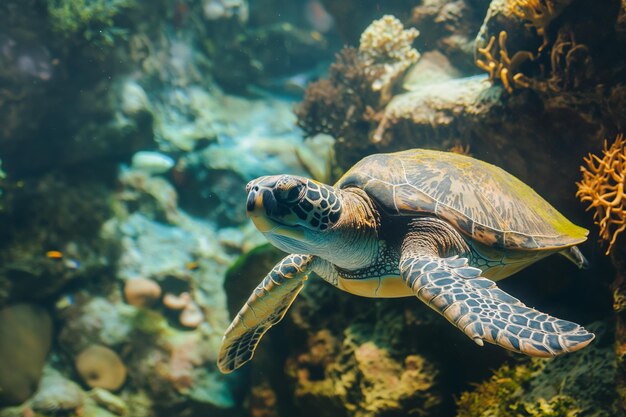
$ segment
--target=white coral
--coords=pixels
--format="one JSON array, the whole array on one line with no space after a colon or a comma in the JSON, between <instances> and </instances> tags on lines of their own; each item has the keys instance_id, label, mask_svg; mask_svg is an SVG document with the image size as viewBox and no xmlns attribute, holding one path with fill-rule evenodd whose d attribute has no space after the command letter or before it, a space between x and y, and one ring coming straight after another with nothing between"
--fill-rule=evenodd
<instances>
[{"instance_id":1,"label":"white coral","mask_svg":"<svg viewBox=\"0 0 626 417\"><path fill-rule=\"evenodd\" d=\"M390 15L386 15L371 23L362 34L360 40L359 53L367 67L367 71L374 79L372 86L373 91L388 91L398 78L404 73L407 68L418 60L420 55L412 46L413 41L420 33L414 28L406 29L398 19Z\"/></svg>"}]
</instances>

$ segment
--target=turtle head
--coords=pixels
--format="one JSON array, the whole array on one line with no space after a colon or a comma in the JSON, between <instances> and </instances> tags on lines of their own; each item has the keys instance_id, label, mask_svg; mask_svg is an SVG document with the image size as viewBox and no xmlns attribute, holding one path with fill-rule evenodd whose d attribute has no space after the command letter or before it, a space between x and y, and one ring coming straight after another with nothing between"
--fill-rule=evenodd
<instances>
[{"instance_id":1,"label":"turtle head","mask_svg":"<svg viewBox=\"0 0 626 417\"><path fill-rule=\"evenodd\" d=\"M340 218L341 212L341 202L334 188L325 184L303 177L286 175L260 177L248 183L246 189L248 194L246 206L247 213L259 230L264 233L269 240L281 249L296 252L306 250L306 244L314 244L320 235L333 228Z\"/></svg>"}]
</instances>

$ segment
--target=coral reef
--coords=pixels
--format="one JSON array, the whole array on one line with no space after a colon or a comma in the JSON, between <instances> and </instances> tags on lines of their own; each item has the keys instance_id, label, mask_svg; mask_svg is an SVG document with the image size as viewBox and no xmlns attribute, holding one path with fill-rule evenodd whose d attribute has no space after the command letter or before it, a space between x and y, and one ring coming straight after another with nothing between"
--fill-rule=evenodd
<instances>
[{"instance_id":1,"label":"coral reef","mask_svg":"<svg viewBox=\"0 0 626 417\"><path fill-rule=\"evenodd\" d=\"M611 83L612 76L609 68L604 66L607 62L601 56L601 45L613 42L615 33L613 29L619 6L616 1L610 2L606 8L597 9L586 3L567 0L555 1L517 0L513 1L492 1L486 19L476 40L477 56L486 54L493 45L493 38L497 39L504 30L507 34L508 41L506 47L500 44L500 50L507 54L511 51L513 57L520 54L525 62L522 68L514 68L524 79L518 86L536 90L545 95L572 91L591 90L600 77L606 76L606 82ZM476 63L491 74L491 68L497 68L499 61L507 61L494 56L490 59ZM529 28L533 28L537 36L543 41L539 45ZM593 18L584 21L577 16L588 15ZM520 20L527 23L522 27L518 24ZM552 22L559 22L558 26Z\"/></svg>"},{"instance_id":2,"label":"coral reef","mask_svg":"<svg viewBox=\"0 0 626 417\"><path fill-rule=\"evenodd\" d=\"M275 392L266 384L262 385L258 385L252 388L250 396L250 403L249 408L251 417L278 417L277 408L277 400Z\"/></svg>"},{"instance_id":3,"label":"coral reef","mask_svg":"<svg viewBox=\"0 0 626 417\"><path fill-rule=\"evenodd\" d=\"M435 415L442 400L437 394L436 382L438 374L432 363L418 355L407 355L400 361L391 357L390 348L379 342L368 341L360 326L350 326L346 331L341 342L327 330L321 330L310 334L308 341L308 351L287 362L287 369L296 382L295 401L302 410L310 409L317 401L324 401L328 409L324 415L381 416L400 412L408 407L417 410L424 415Z\"/></svg>"},{"instance_id":4,"label":"coral reef","mask_svg":"<svg viewBox=\"0 0 626 417\"><path fill-rule=\"evenodd\" d=\"M375 21L363 32L358 49L350 47L344 47L330 68L328 79L323 79L311 84L307 88L303 102L297 107L298 124L309 137L321 133L330 135L341 141L359 142L377 122L377 112L391 99L393 91L401 77L411 65L418 60L419 54L411 45L418 33L415 29L405 30L400 21L388 15Z\"/></svg>"},{"instance_id":5,"label":"coral reef","mask_svg":"<svg viewBox=\"0 0 626 417\"><path fill-rule=\"evenodd\" d=\"M312 83L307 89L304 100L297 109L298 124L309 137L318 134L329 134L337 138L349 138L367 134L369 126L367 109L370 103L375 103L379 96L371 91L367 73L356 49L347 46L337 55L336 60L329 69L329 78Z\"/></svg>"},{"instance_id":6,"label":"coral reef","mask_svg":"<svg viewBox=\"0 0 626 417\"><path fill-rule=\"evenodd\" d=\"M474 391L463 393L458 401L458 417L474 417L490 415L507 416L528 415L548 415L556 417L574 417L579 414L580 409L576 407L576 403L573 398L560 395L548 400L541 398L537 404L533 404L520 401L519 397L524 390L526 385L540 372L544 364L537 362L519 365L512 368L506 364L494 372L489 380L479 385ZM542 413L535 412L537 405L542 409Z\"/></svg>"},{"instance_id":7,"label":"coral reef","mask_svg":"<svg viewBox=\"0 0 626 417\"><path fill-rule=\"evenodd\" d=\"M577 183L578 189L576 194L583 203L588 203L588 210L594 210L594 222L598 225L600 237L608 243L606 254L610 253L618 237L626 228L626 199L624 195L624 187L626 183L626 140L623 135L618 135L612 145L608 147L608 143L605 139L602 157L591 154L584 158L586 165L581 167L583 179Z\"/></svg>"},{"instance_id":8,"label":"coral reef","mask_svg":"<svg viewBox=\"0 0 626 417\"><path fill-rule=\"evenodd\" d=\"M557 260L503 285L558 314L582 322L605 319L597 341L582 353L547 362L519 362L489 346L468 346L456 330L414 300L363 300L340 293L312 278L280 327L270 331L248 368L224 378L214 362L224 329L266 270L283 255L265 242L244 216L245 183L257 176L285 172L331 182L364 155L419 146L467 152L510 170L584 225L584 213L572 194L580 156L601 147L598 139L624 130L626 117L623 50L626 43L626 2L609 0L601 8L587 0L421 0L407 1L254 0L180 0L145 3L134 0L7 0L0 2L0 219L4 225L0 237L0 417L119 416L150 417L198 415L225 417L454 415L579 416L621 415L626 395L624 241L618 236L610 246L611 259L596 254L593 241L582 249L592 262L592 272L561 270ZM612 313L607 286L612 278L616 327L605 318ZM340 42L338 35L356 47L345 47L323 75ZM606 188L597 195L611 204L614 190ZM307 85L306 93L295 118L291 110ZM473 74L485 69L491 80Z\"/></svg>"},{"instance_id":9,"label":"coral reef","mask_svg":"<svg viewBox=\"0 0 626 417\"><path fill-rule=\"evenodd\" d=\"M576 205L572 185L576 180L580 155L599 145L597 138L623 124L623 97L620 76L626 66L623 57L616 57L605 45L625 46L613 31L619 8L614 1L601 10L586 2L518 2L492 1L475 44L476 58L492 80L488 83L484 77L464 77L458 66L448 73L451 58L426 52L402 82L405 92L396 89L391 100L382 104L364 94L344 101L356 88L344 88L342 84L346 76L362 70L357 59L342 61L351 65L331 68L329 79L311 85L299 110L299 122L307 134L323 131L337 137L335 147L339 165L345 169L361 158L374 152L387 152L416 147L447 149L459 144L470 147L474 155L503 167L530 184L557 206L566 207L579 223L586 224ZM501 399L493 398L494 409L485 404L484 392L472 397L476 408L461 415L593 415L593 409L604 410L613 406L617 391L613 383L616 366L609 335L602 342L602 354L593 358L572 359L569 364L559 361L535 369L512 366L496 376L490 389L496 392L502 382L499 377L512 379L512 393L500 392ZM340 361L345 335L331 324L307 314L305 320L313 324L301 324L297 304L291 316L296 327L306 335L293 331L301 340L292 343L305 354L288 359L288 369L305 390L296 392L298 410L310 408L316 399L337 415L355 415L363 410L364 402L347 411L340 407L349 400L337 397L332 390L346 381L333 377L329 370ZM566 307L563 301L584 298L588 321L609 316L605 286L613 273L606 260L595 259L593 273L582 272L579 279L590 280L599 278L604 284L591 286L560 281L556 266L547 266L547 271L524 275L524 286L534 286L533 295L551 293L550 300L559 300L561 308L571 312L581 311L577 302ZM600 392L592 393L563 389L548 381L557 373L566 373L566 367L575 372L557 380L566 381L568 386L590 386L592 382L582 382L584 372L591 374L597 367L596 381L602 381ZM333 307L311 303L302 309L338 317L358 302L339 299ZM440 9L436 2L424 2L415 8L420 22L426 22ZM421 78L418 68L426 67L427 60L443 63L444 71ZM439 379L446 379L446 369L437 362L440 352L433 359L422 346L413 350L436 364ZM434 43L444 38L445 30L434 33L418 25L422 34L417 40L419 46L423 37ZM544 274L552 276L553 285L545 286L532 277ZM403 349L394 345L388 348L394 358L404 358ZM322 360L314 354L314 345L327 352ZM348 329L361 318L346 314L352 319L343 329ZM508 372L525 374L523 382ZM591 257L597 258L593 247L587 247ZM402 312L389 313L401 321ZM320 300L305 290L305 296ZM360 386L351 392L363 393ZM321 332L330 328L330 335ZM381 321L381 315L371 321Z\"/></svg>"}]
</instances>

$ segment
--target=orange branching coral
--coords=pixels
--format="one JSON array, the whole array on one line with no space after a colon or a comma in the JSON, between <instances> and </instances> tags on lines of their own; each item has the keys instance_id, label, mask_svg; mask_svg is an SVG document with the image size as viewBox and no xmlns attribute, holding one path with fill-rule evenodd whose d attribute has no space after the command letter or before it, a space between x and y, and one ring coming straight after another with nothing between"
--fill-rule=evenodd
<instances>
[{"instance_id":1,"label":"orange branching coral","mask_svg":"<svg viewBox=\"0 0 626 417\"><path fill-rule=\"evenodd\" d=\"M462 155L472 156L471 155L470 150L470 146L469 144L463 145L459 143L457 143L448 149L449 152L456 153Z\"/></svg>"},{"instance_id":2,"label":"orange branching coral","mask_svg":"<svg viewBox=\"0 0 626 417\"><path fill-rule=\"evenodd\" d=\"M499 78L506 89L511 94L514 86L520 88L530 88L530 79L518 70L521 64L528 60L534 60L533 54L528 51L518 51L510 58L506 45L507 35L505 31L501 31L498 38L498 45L495 45L495 36L491 37L488 44L483 48L478 48L478 52L483 58L476 58L476 65L482 69L488 72L491 82Z\"/></svg>"},{"instance_id":3,"label":"orange branching coral","mask_svg":"<svg viewBox=\"0 0 626 417\"><path fill-rule=\"evenodd\" d=\"M559 16L564 9L571 3L571 0L514 0L510 2L511 11L520 18L528 22L526 26L535 28L538 35L543 38L543 43L539 49L540 52L548 45L547 28L554 19Z\"/></svg>"},{"instance_id":4,"label":"orange branching coral","mask_svg":"<svg viewBox=\"0 0 626 417\"><path fill-rule=\"evenodd\" d=\"M589 49L586 45L577 43L573 33L565 30L566 31L560 31L550 53L552 71L551 76L546 82L552 91L558 92L567 89L575 89L580 87L584 82L592 79L593 69L593 63Z\"/></svg>"},{"instance_id":5,"label":"orange branching coral","mask_svg":"<svg viewBox=\"0 0 626 417\"><path fill-rule=\"evenodd\" d=\"M605 140L602 158L590 153L584 160L588 167L581 166L583 180L577 183L578 188L577 197L583 202L589 203L588 210L595 209L594 218L595 223L600 227L600 237L609 243L606 255L610 253L618 235L626 229L626 197L624 190L626 179L626 138L619 134L610 149L606 140Z\"/></svg>"}]
</instances>

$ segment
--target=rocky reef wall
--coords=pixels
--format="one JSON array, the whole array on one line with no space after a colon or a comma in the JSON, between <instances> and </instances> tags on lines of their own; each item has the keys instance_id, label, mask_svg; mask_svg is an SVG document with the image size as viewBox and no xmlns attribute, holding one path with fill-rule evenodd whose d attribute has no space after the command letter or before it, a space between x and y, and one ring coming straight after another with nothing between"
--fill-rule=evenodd
<instances>
[{"instance_id":1,"label":"rocky reef wall","mask_svg":"<svg viewBox=\"0 0 626 417\"><path fill-rule=\"evenodd\" d=\"M625 1L557 0L360 1L274 0L4 0L0 6L0 220L0 416L174 416L203 415L231 417L340 416L352 417L431 416L620 416L626 413L625 249L620 230L626 211L618 181L599 174L613 143L623 186L624 145L615 138L626 129L626 9ZM284 320L264 337L251 364L231 375L220 374L215 363L224 330L257 283L283 254L269 246L245 217L245 183L258 176L280 173L304 175L330 184L365 155L421 147L465 153L503 167L539 192L571 219L593 231L583 249L593 268L579 272L562 259L546 259L500 285L533 306L587 325L598 339L580 353L549 360L528 360L491 346L479 347L415 299L371 300L340 293L321 280L311 280ZM606 212L613 214L609 235L598 234Z\"/></svg>"}]
</instances>

